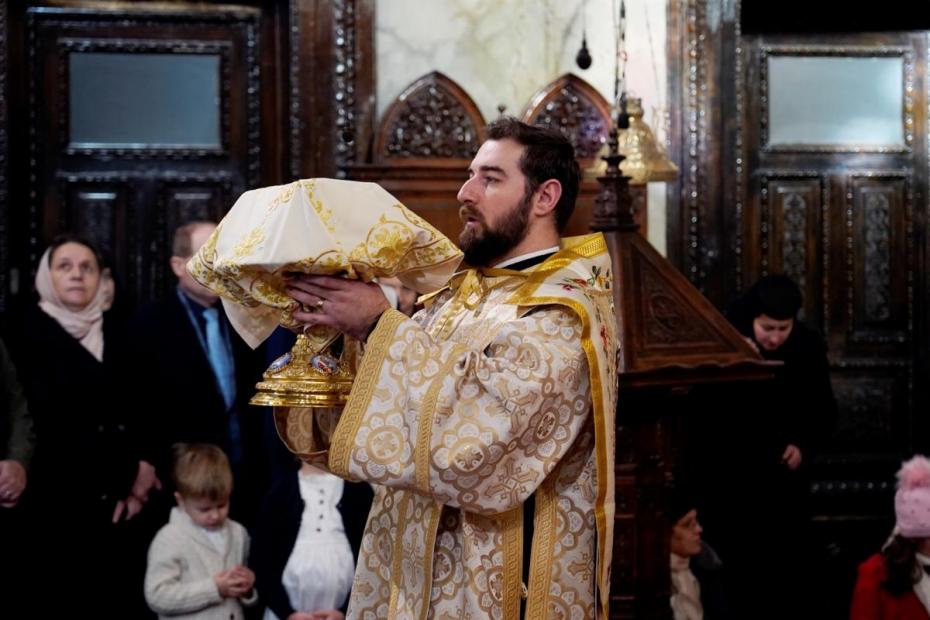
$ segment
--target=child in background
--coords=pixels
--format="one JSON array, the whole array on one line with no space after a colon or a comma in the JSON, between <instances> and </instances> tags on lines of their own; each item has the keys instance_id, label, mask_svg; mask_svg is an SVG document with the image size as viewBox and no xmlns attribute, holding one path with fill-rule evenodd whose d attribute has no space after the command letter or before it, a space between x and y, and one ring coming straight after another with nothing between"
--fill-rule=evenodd
<instances>
[{"instance_id":1,"label":"child in background","mask_svg":"<svg viewBox=\"0 0 930 620\"><path fill-rule=\"evenodd\" d=\"M903 464L898 474L898 489L895 496L895 509L896 523L891 537L881 550L860 565L849 617L853 620L930 620L930 509L930 461L922 456L916 456Z\"/></svg>"},{"instance_id":2,"label":"child in background","mask_svg":"<svg viewBox=\"0 0 930 620\"><path fill-rule=\"evenodd\" d=\"M257 594L254 590L254 573L245 566L248 554L249 538L244 526L227 518L232 487L232 474L227 457L219 447L211 444L178 444L175 448L173 476L177 490L175 496L178 506L172 509L169 521L156 535L150 547L144 587L146 600L152 610L164 618L240 620L244 618L243 605L249 606L257 603Z\"/></svg>"},{"instance_id":3,"label":"child in background","mask_svg":"<svg viewBox=\"0 0 930 620\"><path fill-rule=\"evenodd\" d=\"M356 561L374 492L367 482L349 482L303 462L298 472L296 468L270 490L263 503L254 533L256 544L251 560L263 598L267 606L263 620L343 620L354 576Z\"/></svg>"}]
</instances>

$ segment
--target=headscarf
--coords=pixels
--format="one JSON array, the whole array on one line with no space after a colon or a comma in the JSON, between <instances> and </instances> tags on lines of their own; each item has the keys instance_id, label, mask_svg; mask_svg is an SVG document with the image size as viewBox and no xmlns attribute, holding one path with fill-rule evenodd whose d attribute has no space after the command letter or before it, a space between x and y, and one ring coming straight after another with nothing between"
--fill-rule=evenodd
<instances>
[{"instance_id":1,"label":"headscarf","mask_svg":"<svg viewBox=\"0 0 930 620\"><path fill-rule=\"evenodd\" d=\"M671 597L670 601L674 620L703 620L703 606L701 600L701 591L700 584L690 568L690 559L671 552L670 556L671 578Z\"/></svg>"},{"instance_id":2,"label":"headscarf","mask_svg":"<svg viewBox=\"0 0 930 620\"><path fill-rule=\"evenodd\" d=\"M57 321L65 331L78 340L98 361L102 361L104 344L103 335L103 313L112 306L114 294L114 284L108 269L101 269L100 280L94 297L86 307L76 313L65 306L54 287L49 267L51 247L45 251L40 260L35 280L35 286L40 298L39 307L47 314Z\"/></svg>"}]
</instances>

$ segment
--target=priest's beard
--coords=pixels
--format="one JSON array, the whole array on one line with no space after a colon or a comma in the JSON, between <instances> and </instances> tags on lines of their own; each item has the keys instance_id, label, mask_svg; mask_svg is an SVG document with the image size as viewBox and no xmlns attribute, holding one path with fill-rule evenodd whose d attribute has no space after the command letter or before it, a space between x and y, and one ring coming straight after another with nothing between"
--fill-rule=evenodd
<instances>
[{"instance_id":1,"label":"priest's beard","mask_svg":"<svg viewBox=\"0 0 930 620\"><path fill-rule=\"evenodd\" d=\"M463 252L465 262L474 267L488 267L496 259L503 256L522 241L526 237L532 196L525 195L503 218L494 228L489 227L486 220L481 214L467 206L460 207L461 216L469 215L477 220L479 226L465 227L459 237L459 245Z\"/></svg>"}]
</instances>

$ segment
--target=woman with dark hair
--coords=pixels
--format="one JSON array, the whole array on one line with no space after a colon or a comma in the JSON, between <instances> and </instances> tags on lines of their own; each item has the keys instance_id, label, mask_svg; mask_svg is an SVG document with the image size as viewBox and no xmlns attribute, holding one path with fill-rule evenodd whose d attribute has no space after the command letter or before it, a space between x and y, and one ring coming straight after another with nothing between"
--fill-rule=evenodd
<instances>
[{"instance_id":1,"label":"woman with dark hair","mask_svg":"<svg viewBox=\"0 0 930 620\"><path fill-rule=\"evenodd\" d=\"M674 476L675 482L669 497L668 516L672 525L670 535L670 562L671 592L670 603L674 620L721 620L729 617L724 591L722 563L716 552L702 538L703 529L698 517L698 501L692 483L682 467Z\"/></svg>"},{"instance_id":2,"label":"woman with dark hair","mask_svg":"<svg viewBox=\"0 0 930 620\"><path fill-rule=\"evenodd\" d=\"M916 456L904 464L898 474L898 488L895 498L896 525L891 538L881 551L868 559L860 566L850 613L851 620L930 620L930 509L930 462L924 456Z\"/></svg>"},{"instance_id":3,"label":"woman with dark hair","mask_svg":"<svg viewBox=\"0 0 930 620\"><path fill-rule=\"evenodd\" d=\"M798 319L803 297L797 285L785 275L769 275L760 279L725 311L728 319L764 359L782 363L773 369L773 378L769 381L732 383L704 394L708 401L699 405L704 413L691 437L704 469L701 496L705 502L702 518L706 537L714 546L726 567L727 599L734 618L782 618L810 616L810 583L807 574L817 557L809 536L812 514L810 494L811 464L832 430L836 414L826 347L821 334ZM760 562L757 549L744 542L764 530L771 553ZM772 601L760 606L760 593L766 591L779 593Z\"/></svg>"},{"instance_id":4,"label":"woman with dark hair","mask_svg":"<svg viewBox=\"0 0 930 620\"><path fill-rule=\"evenodd\" d=\"M771 445L766 446L789 472L800 471L826 440L835 422L837 412L829 377L829 367L824 342L821 335L797 318L802 305L802 295L797 285L788 276L773 274L761 278L750 290L727 309L726 316L763 358L784 363L776 372L765 400L773 412L769 425Z\"/></svg>"},{"instance_id":5,"label":"woman with dark hair","mask_svg":"<svg viewBox=\"0 0 930 620\"><path fill-rule=\"evenodd\" d=\"M121 397L117 369L125 366L118 353L120 324L108 315L114 296L113 280L92 243L78 237L65 234L55 239L39 261L35 281L38 303L24 310L11 333L11 349L34 421L37 440L26 504L31 529L34 569L47 577L50 565L60 569L63 562L75 562L64 578L55 579L65 598L92 593L101 606L94 610L95 617L111 617L107 605L136 593L123 582L132 571L125 564L128 549L126 527L119 523L139 513L156 479L150 465L138 459L128 427L131 405ZM126 617L126 610L112 610L112 615ZM141 603L141 578L136 586Z\"/></svg>"}]
</instances>

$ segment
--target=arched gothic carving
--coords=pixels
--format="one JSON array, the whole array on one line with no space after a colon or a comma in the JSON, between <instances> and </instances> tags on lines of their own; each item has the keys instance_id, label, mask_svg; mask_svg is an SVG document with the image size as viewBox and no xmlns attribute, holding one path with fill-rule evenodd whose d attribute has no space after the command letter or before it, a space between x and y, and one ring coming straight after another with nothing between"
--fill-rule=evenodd
<instances>
[{"instance_id":1,"label":"arched gothic carving","mask_svg":"<svg viewBox=\"0 0 930 620\"><path fill-rule=\"evenodd\" d=\"M576 150L576 155L581 161L593 160L606 140L610 125L610 104L592 85L572 74L565 74L541 89L533 96L522 115L522 121L552 127L557 129L571 140Z\"/></svg>"},{"instance_id":2,"label":"arched gothic carving","mask_svg":"<svg viewBox=\"0 0 930 620\"><path fill-rule=\"evenodd\" d=\"M375 158L383 163L388 160L447 159L471 160L483 140L485 121L473 100L458 84L440 72L431 72L412 83L389 106L382 121L375 149Z\"/></svg>"}]
</instances>

